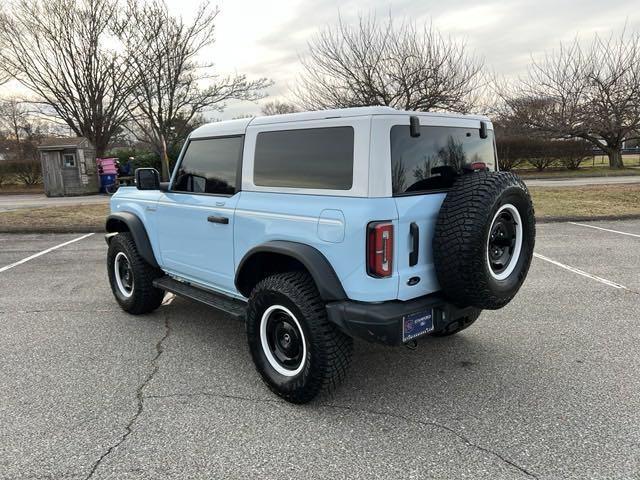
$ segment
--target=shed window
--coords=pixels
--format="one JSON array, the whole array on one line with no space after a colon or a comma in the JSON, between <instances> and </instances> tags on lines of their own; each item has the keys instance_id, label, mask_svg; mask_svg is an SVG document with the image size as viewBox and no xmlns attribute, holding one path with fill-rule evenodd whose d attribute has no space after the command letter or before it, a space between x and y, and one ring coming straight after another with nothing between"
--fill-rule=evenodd
<instances>
[{"instance_id":1,"label":"shed window","mask_svg":"<svg viewBox=\"0 0 640 480\"><path fill-rule=\"evenodd\" d=\"M76 166L75 155L73 154L64 154L63 157L63 166L66 167L74 167Z\"/></svg>"}]
</instances>

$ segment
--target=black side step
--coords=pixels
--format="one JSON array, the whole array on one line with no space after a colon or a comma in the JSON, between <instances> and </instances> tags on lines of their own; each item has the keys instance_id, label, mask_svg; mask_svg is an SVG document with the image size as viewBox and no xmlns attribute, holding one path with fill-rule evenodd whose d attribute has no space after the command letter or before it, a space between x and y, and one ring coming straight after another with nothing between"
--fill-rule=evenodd
<instances>
[{"instance_id":1,"label":"black side step","mask_svg":"<svg viewBox=\"0 0 640 480\"><path fill-rule=\"evenodd\" d=\"M197 301L219 310L235 318L240 320L244 319L246 307L246 303L238 300L232 299L223 295L199 288L184 282L178 281L168 276L164 276L153 281L154 287L164 290L189 299Z\"/></svg>"}]
</instances>

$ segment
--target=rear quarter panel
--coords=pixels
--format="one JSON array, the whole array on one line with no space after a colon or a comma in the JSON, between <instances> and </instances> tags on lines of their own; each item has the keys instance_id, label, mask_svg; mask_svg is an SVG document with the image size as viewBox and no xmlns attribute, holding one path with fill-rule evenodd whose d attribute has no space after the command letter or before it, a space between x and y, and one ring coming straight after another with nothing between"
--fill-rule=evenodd
<instances>
[{"instance_id":1,"label":"rear quarter panel","mask_svg":"<svg viewBox=\"0 0 640 480\"><path fill-rule=\"evenodd\" d=\"M307 244L319 250L331 264L350 299L362 301L382 301L396 299L398 287L398 275L383 279L371 278L366 271L366 226L372 220L392 220L395 224L397 217L395 202L390 198L378 198L335 197L316 195L284 194L261 192L242 192L235 214L235 264L238 265L247 252L254 247L270 240L283 240Z\"/></svg>"}]
</instances>

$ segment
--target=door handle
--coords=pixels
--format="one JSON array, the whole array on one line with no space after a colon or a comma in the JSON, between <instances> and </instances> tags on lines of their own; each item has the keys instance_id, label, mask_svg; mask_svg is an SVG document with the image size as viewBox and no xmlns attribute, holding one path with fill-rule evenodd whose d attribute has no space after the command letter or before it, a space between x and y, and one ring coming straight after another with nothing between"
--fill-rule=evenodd
<instances>
[{"instance_id":1,"label":"door handle","mask_svg":"<svg viewBox=\"0 0 640 480\"><path fill-rule=\"evenodd\" d=\"M229 224L229 219L228 217L218 216L208 216L206 221L213 223L225 224Z\"/></svg>"},{"instance_id":2,"label":"door handle","mask_svg":"<svg viewBox=\"0 0 640 480\"><path fill-rule=\"evenodd\" d=\"M414 266L417 264L419 255L419 229L418 225L413 221L410 225L410 233L412 240L412 250L409 256L409 266Z\"/></svg>"}]
</instances>

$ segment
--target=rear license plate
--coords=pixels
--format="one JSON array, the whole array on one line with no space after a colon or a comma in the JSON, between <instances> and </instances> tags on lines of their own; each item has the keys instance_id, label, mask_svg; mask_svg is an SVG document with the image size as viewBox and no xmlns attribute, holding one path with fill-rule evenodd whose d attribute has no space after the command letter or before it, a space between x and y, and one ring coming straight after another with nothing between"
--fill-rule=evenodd
<instances>
[{"instance_id":1,"label":"rear license plate","mask_svg":"<svg viewBox=\"0 0 640 480\"><path fill-rule=\"evenodd\" d=\"M434 330L433 321L433 309L403 316L403 342L406 342L422 335L430 332Z\"/></svg>"}]
</instances>

